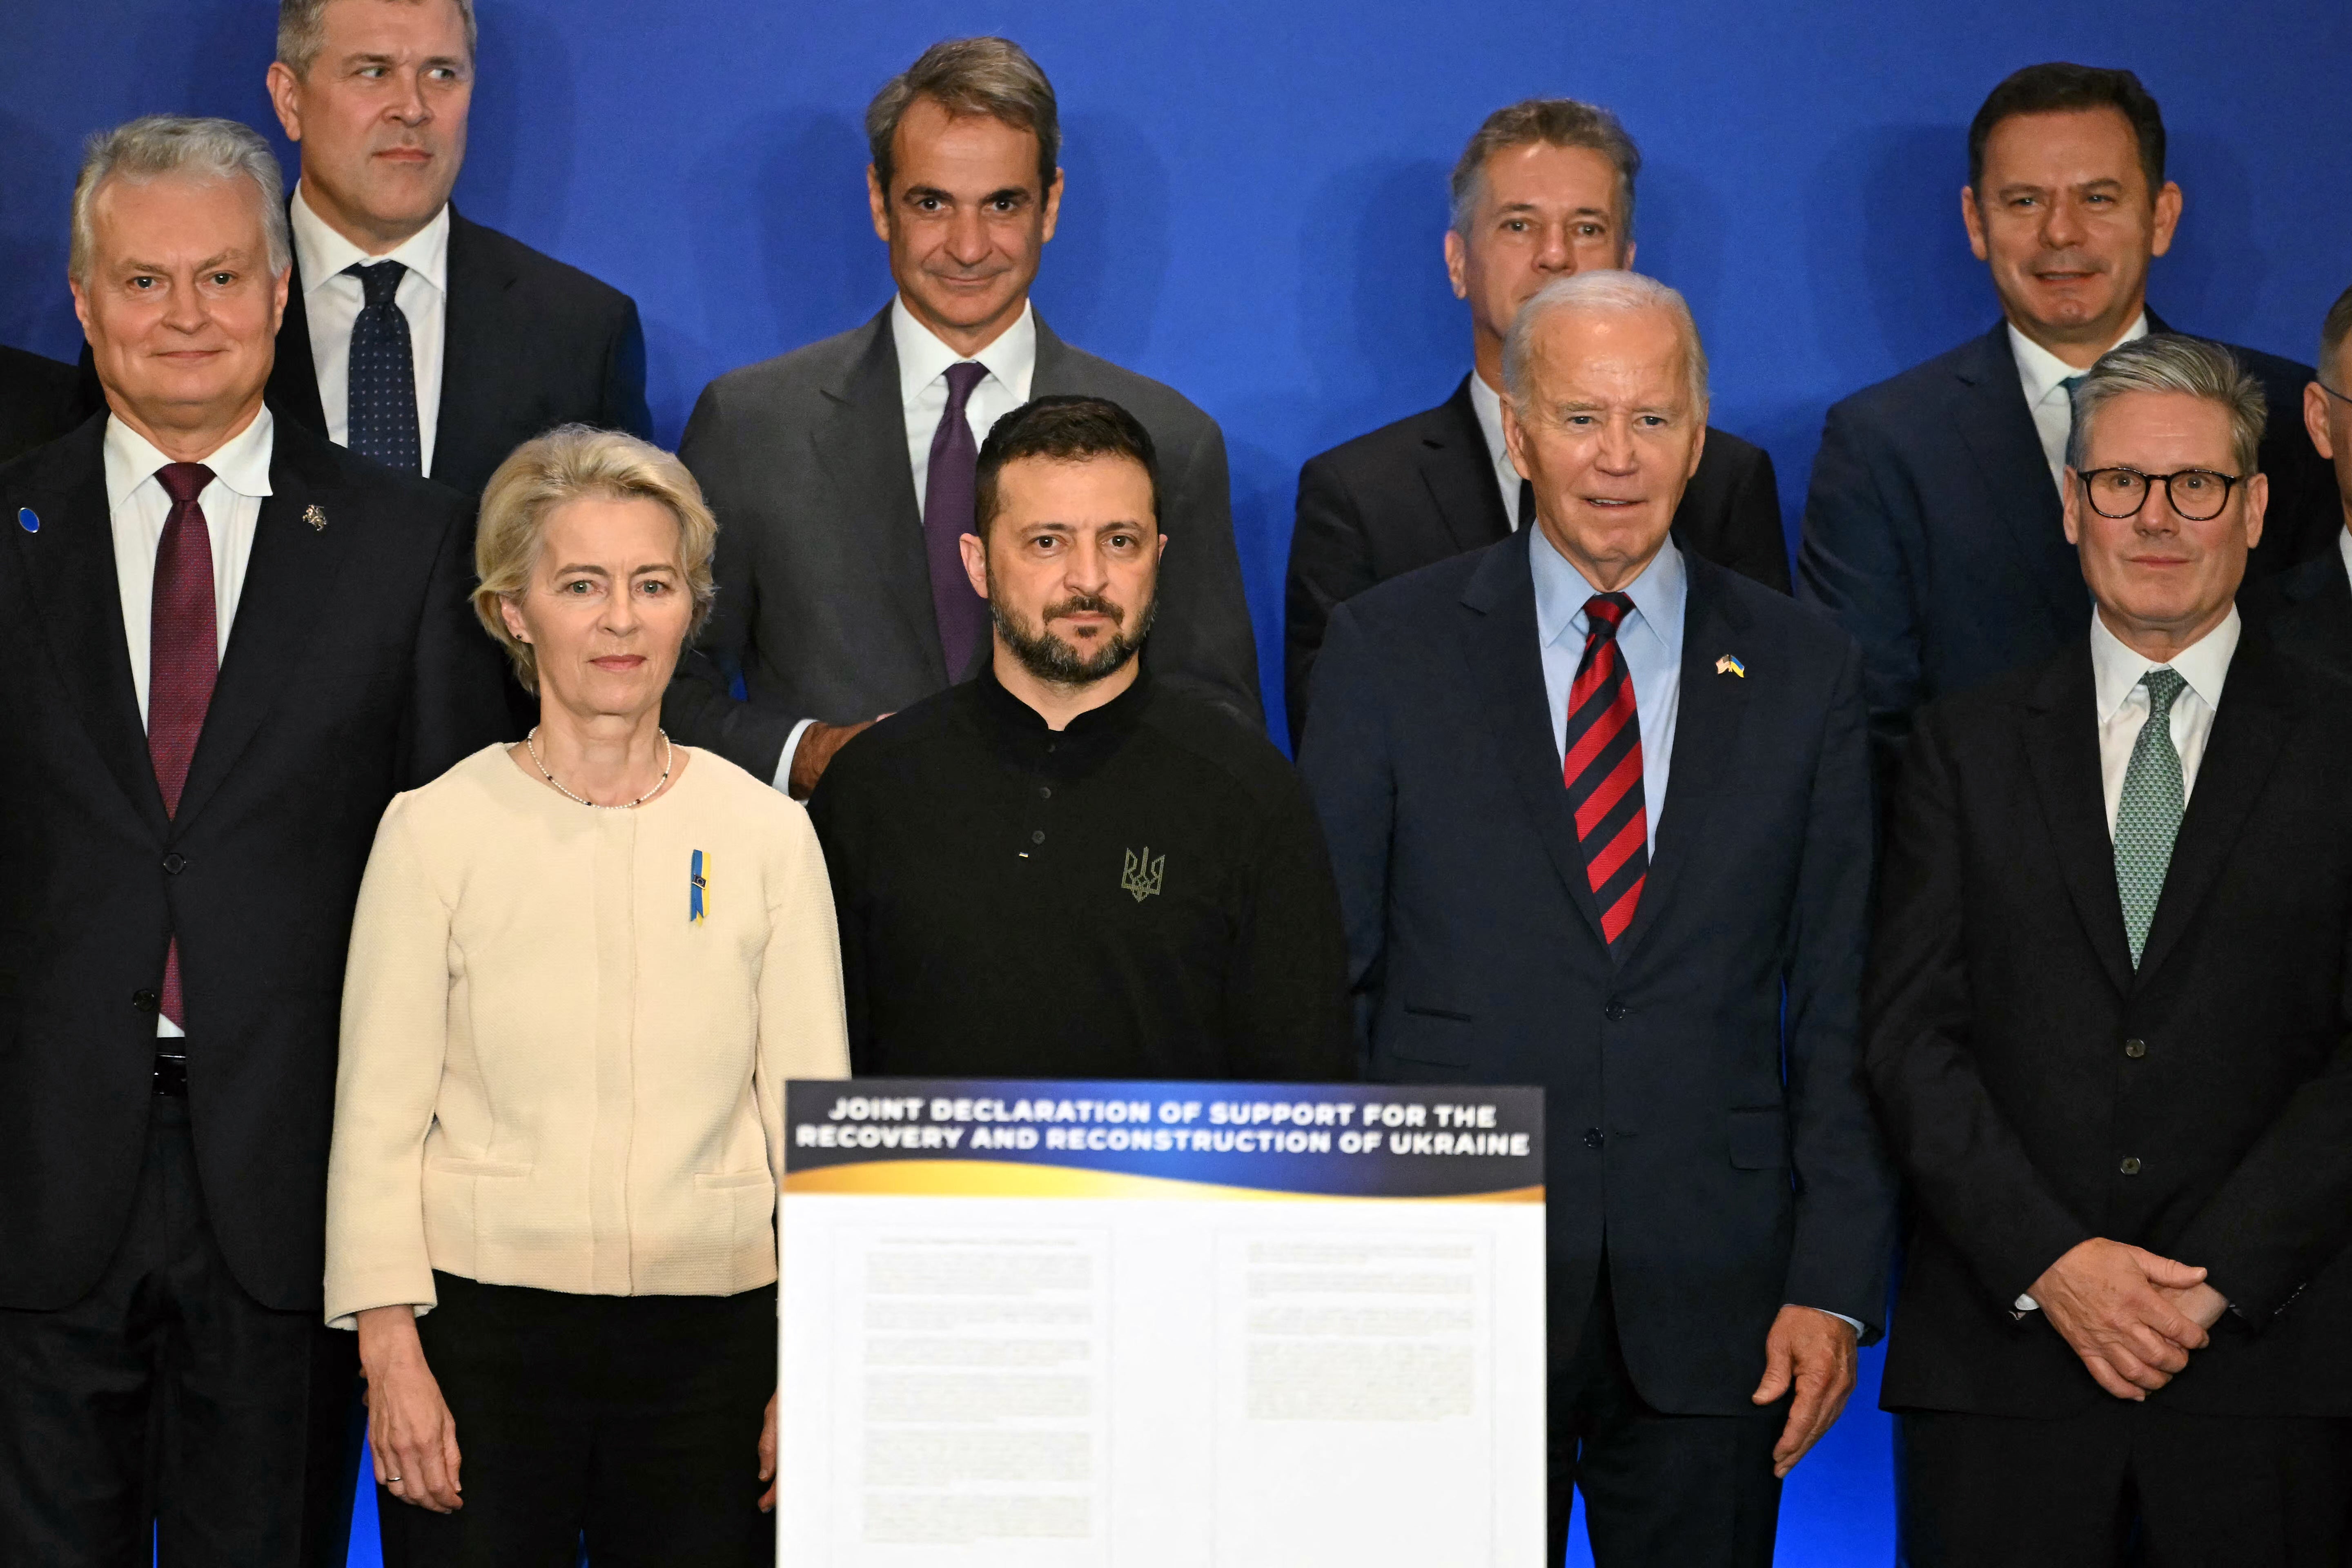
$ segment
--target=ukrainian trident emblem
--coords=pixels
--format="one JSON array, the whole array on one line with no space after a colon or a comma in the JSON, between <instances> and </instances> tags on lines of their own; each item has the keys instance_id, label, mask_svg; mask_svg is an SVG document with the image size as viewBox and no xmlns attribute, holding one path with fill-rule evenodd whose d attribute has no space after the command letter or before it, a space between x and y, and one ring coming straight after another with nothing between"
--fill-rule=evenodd
<instances>
[{"instance_id":1,"label":"ukrainian trident emblem","mask_svg":"<svg viewBox=\"0 0 2352 1568\"><path fill-rule=\"evenodd\" d=\"M1165 853L1156 858L1150 858L1148 845L1139 852L1129 850L1125 853L1124 868L1120 887L1139 902L1161 891L1165 859Z\"/></svg>"}]
</instances>

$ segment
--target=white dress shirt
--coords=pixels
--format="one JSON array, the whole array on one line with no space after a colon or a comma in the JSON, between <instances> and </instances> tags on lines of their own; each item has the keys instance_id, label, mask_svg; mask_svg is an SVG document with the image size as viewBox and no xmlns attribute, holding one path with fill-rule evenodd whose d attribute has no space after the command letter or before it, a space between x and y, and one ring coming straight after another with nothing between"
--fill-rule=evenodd
<instances>
[{"instance_id":1,"label":"white dress shirt","mask_svg":"<svg viewBox=\"0 0 2352 1568\"><path fill-rule=\"evenodd\" d=\"M2072 427L2072 397L2063 384L2066 379L2084 374L2023 334L2011 323L2009 335L2026 402L2032 413L2053 480L2063 495L2065 452ZM2144 310L2110 348L2148 335L2147 321Z\"/></svg>"},{"instance_id":2,"label":"white dress shirt","mask_svg":"<svg viewBox=\"0 0 2352 1568\"><path fill-rule=\"evenodd\" d=\"M2149 700L2141 678L2158 665L2124 644L2094 611L2091 641L2105 811L2111 837L2115 829L2126 773L2139 733L2149 713ZM2218 626L2168 663L2186 684L2170 707L2169 735L2180 760L2185 803L2192 794L2231 658L2241 638L2242 622L2234 605Z\"/></svg>"},{"instance_id":3,"label":"white dress shirt","mask_svg":"<svg viewBox=\"0 0 2352 1568\"><path fill-rule=\"evenodd\" d=\"M1018 319L979 353L967 357L944 342L912 315L901 297L894 297L889 323L898 362L910 469L919 513L926 505L929 451L950 398L945 372L969 358L987 366L988 374L974 386L966 402L966 417L976 447L985 441L997 420L1030 400L1036 354L1036 329L1033 304L1025 303ZM786 791L797 747L814 719L803 719L795 725L785 742L772 784Z\"/></svg>"},{"instance_id":4,"label":"white dress shirt","mask_svg":"<svg viewBox=\"0 0 2352 1568\"><path fill-rule=\"evenodd\" d=\"M443 374L450 217L446 204L424 228L384 256L371 257L328 225L307 204L298 182L289 214L315 372L330 440L347 447L350 339L365 298L362 282L343 271L354 264L398 261L407 268L396 289L394 302L407 321L418 412L421 471L432 474Z\"/></svg>"},{"instance_id":5,"label":"white dress shirt","mask_svg":"<svg viewBox=\"0 0 2352 1568\"><path fill-rule=\"evenodd\" d=\"M103 466L126 646L142 727L146 724L151 679L152 595L157 552L173 502L155 475L171 461L118 417L110 416L103 442ZM225 657L254 540L262 498L272 494L269 473L274 443L274 417L265 405L248 426L203 461L215 476L197 498L208 527L213 570L218 657ZM159 1013L156 1034L165 1038L183 1036L182 1027Z\"/></svg>"},{"instance_id":6,"label":"white dress shirt","mask_svg":"<svg viewBox=\"0 0 2352 1568\"><path fill-rule=\"evenodd\" d=\"M1470 396L1484 437L1503 501L1507 526L1515 532L1518 525L1518 510L1523 479L1513 463L1503 429L1501 396L1475 369L1470 377Z\"/></svg>"},{"instance_id":7,"label":"white dress shirt","mask_svg":"<svg viewBox=\"0 0 2352 1568\"><path fill-rule=\"evenodd\" d=\"M2345 564L2348 580L2352 580L2352 525L2337 532L2340 557Z\"/></svg>"}]
</instances>

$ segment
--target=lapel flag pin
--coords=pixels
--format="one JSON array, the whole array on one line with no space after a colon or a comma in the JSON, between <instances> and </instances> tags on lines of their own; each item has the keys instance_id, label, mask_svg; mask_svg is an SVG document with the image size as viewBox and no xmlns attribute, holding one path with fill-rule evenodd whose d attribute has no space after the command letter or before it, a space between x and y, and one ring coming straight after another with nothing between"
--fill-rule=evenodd
<instances>
[{"instance_id":1,"label":"lapel flag pin","mask_svg":"<svg viewBox=\"0 0 2352 1568\"><path fill-rule=\"evenodd\" d=\"M321 509L314 503L308 506L303 514L303 521L316 531L323 531L328 524L327 517Z\"/></svg>"},{"instance_id":2,"label":"lapel flag pin","mask_svg":"<svg viewBox=\"0 0 2352 1568\"><path fill-rule=\"evenodd\" d=\"M707 915L706 898L708 884L708 863L703 850L692 850L689 881L689 924L704 923Z\"/></svg>"},{"instance_id":3,"label":"lapel flag pin","mask_svg":"<svg viewBox=\"0 0 2352 1568\"><path fill-rule=\"evenodd\" d=\"M1718 675L1728 674L1744 679L1746 672L1744 663L1733 655L1726 654L1718 658L1714 668Z\"/></svg>"},{"instance_id":4,"label":"lapel flag pin","mask_svg":"<svg viewBox=\"0 0 2352 1568\"><path fill-rule=\"evenodd\" d=\"M35 512L29 508L20 508L18 514L18 521L24 531L29 533L37 533L40 527L40 521Z\"/></svg>"}]
</instances>

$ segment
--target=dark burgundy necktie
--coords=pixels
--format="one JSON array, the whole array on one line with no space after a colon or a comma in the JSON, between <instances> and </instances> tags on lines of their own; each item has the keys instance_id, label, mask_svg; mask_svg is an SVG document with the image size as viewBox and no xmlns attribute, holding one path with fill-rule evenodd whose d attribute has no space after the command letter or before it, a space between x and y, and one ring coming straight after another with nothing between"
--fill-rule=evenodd
<instances>
[{"instance_id":1,"label":"dark burgundy necktie","mask_svg":"<svg viewBox=\"0 0 2352 1568\"><path fill-rule=\"evenodd\" d=\"M947 368L948 402L931 441L927 474L923 527L935 615L950 684L963 679L987 621L986 605L971 588L962 563L960 537L974 530L977 449L967 415L969 397L989 370L980 362L961 362Z\"/></svg>"},{"instance_id":2,"label":"dark burgundy necktie","mask_svg":"<svg viewBox=\"0 0 2352 1568\"><path fill-rule=\"evenodd\" d=\"M173 501L157 549L151 607L151 660L148 701L148 734L152 762L168 816L175 816L215 682L219 660L212 542L199 497L215 474L201 464L175 463L164 466L155 476ZM160 996L163 1015L184 1027L181 980L175 934L170 943Z\"/></svg>"},{"instance_id":3,"label":"dark burgundy necktie","mask_svg":"<svg viewBox=\"0 0 2352 1568\"><path fill-rule=\"evenodd\" d=\"M1617 639L1621 624L1634 606L1625 594L1593 595L1587 603L1588 631L1582 658L1571 689L1565 735L1563 774L1605 937L1612 950L1633 921L1646 871L1646 826L1641 738L1633 688Z\"/></svg>"}]
</instances>

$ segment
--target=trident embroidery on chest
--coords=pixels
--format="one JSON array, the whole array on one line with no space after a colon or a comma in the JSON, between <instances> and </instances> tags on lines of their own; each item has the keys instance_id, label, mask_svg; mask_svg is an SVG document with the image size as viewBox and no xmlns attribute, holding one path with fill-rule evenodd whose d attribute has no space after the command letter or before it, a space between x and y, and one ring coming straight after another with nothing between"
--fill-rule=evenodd
<instances>
[{"instance_id":1,"label":"trident embroidery on chest","mask_svg":"<svg viewBox=\"0 0 2352 1568\"><path fill-rule=\"evenodd\" d=\"M1139 852L1129 850L1125 853L1124 868L1120 886L1139 902L1161 891L1166 853L1156 858L1150 858L1148 845Z\"/></svg>"},{"instance_id":2,"label":"trident embroidery on chest","mask_svg":"<svg viewBox=\"0 0 2352 1568\"><path fill-rule=\"evenodd\" d=\"M689 924L699 924L705 922L707 912L709 862L703 850L692 850L689 880Z\"/></svg>"}]
</instances>

